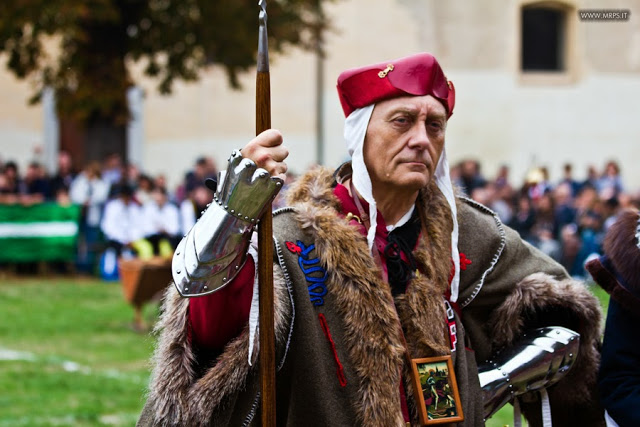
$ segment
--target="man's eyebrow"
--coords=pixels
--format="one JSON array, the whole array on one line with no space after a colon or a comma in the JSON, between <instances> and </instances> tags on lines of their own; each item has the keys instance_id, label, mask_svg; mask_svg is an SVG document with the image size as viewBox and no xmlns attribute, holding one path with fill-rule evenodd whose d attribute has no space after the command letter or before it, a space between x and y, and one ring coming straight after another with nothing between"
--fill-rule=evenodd
<instances>
[{"instance_id":1,"label":"man's eyebrow","mask_svg":"<svg viewBox=\"0 0 640 427\"><path fill-rule=\"evenodd\" d=\"M394 108L388 112L387 116L392 116L399 113L403 113L411 115L417 115L419 109L415 107L409 106L401 106ZM446 111L435 111L431 110L428 115L429 118L440 120L446 120L447 115Z\"/></svg>"},{"instance_id":2,"label":"man's eyebrow","mask_svg":"<svg viewBox=\"0 0 640 427\"><path fill-rule=\"evenodd\" d=\"M418 113L418 109L416 108L405 106L401 106L391 109L388 113L389 116L399 113L404 113L412 115L416 115Z\"/></svg>"},{"instance_id":3,"label":"man's eyebrow","mask_svg":"<svg viewBox=\"0 0 640 427\"><path fill-rule=\"evenodd\" d=\"M433 112L428 115L428 117L439 120L446 120L447 114L445 110L445 112L441 112L437 111L439 112Z\"/></svg>"}]
</instances>

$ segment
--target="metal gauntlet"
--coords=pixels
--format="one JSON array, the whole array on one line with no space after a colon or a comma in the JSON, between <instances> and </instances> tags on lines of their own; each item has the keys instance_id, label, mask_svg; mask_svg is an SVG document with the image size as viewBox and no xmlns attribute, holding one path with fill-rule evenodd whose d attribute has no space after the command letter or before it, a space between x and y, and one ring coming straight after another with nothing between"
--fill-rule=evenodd
<instances>
[{"instance_id":1,"label":"metal gauntlet","mask_svg":"<svg viewBox=\"0 0 640 427\"><path fill-rule=\"evenodd\" d=\"M492 359L479 367L479 377L483 395L485 420L491 416L505 404L517 396L549 386L557 382L564 377L576 359L579 346L580 334L565 328L556 326L536 329L526 334L512 346L496 354Z\"/></svg>"},{"instance_id":2,"label":"metal gauntlet","mask_svg":"<svg viewBox=\"0 0 640 427\"><path fill-rule=\"evenodd\" d=\"M270 177L267 171L257 167L255 163L248 159L243 159L239 151L235 150L229 159L227 171L219 173L217 189L213 200L200 218L176 248L172 263L172 273L175 285L182 296L191 297L209 294L223 287L235 277L246 260L248 248L254 226L282 187L283 181L276 177Z\"/></svg>"}]
</instances>

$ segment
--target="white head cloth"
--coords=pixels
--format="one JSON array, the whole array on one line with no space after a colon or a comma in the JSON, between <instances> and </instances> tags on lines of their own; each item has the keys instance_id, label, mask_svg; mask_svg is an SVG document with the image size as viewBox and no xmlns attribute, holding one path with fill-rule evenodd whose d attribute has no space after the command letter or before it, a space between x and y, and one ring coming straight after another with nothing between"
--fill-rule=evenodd
<instances>
[{"instance_id":1,"label":"white head cloth","mask_svg":"<svg viewBox=\"0 0 640 427\"><path fill-rule=\"evenodd\" d=\"M348 151L352 158L352 179L354 187L360 195L369 205L370 228L367 233L368 249L373 250L374 241L377 224L377 206L372 193L372 185L368 171L364 162L363 147L367 129L375 104L367 106L353 111L345 120L344 135ZM460 261L458 247L458 231L457 212L454 194L449 173L449 165L444 147L434 175L438 187L445 197L451 210L453 221L453 229L451 237L451 255L454 265L454 275L451 285L451 301L456 302L458 297L460 268Z\"/></svg>"}]
</instances>

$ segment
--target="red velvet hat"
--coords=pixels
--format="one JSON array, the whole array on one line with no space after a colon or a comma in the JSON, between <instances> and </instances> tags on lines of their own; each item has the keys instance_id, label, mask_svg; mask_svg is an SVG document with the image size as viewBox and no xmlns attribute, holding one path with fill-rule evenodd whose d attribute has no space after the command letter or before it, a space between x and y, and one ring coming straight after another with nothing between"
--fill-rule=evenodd
<instances>
[{"instance_id":1,"label":"red velvet hat","mask_svg":"<svg viewBox=\"0 0 640 427\"><path fill-rule=\"evenodd\" d=\"M453 112L455 101L455 90L452 83L445 76L435 57L428 53L422 53L377 64L347 70L341 73L338 79L337 89L346 118L355 110L386 99L408 95L414 95L418 96L431 95L440 100L447 110L449 118Z\"/></svg>"}]
</instances>

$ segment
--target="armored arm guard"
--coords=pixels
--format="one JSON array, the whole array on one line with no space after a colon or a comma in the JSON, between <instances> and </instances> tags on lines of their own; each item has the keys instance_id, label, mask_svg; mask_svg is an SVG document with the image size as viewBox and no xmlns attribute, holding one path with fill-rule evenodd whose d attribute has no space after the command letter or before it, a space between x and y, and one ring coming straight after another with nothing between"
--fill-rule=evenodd
<instances>
[{"instance_id":1,"label":"armored arm guard","mask_svg":"<svg viewBox=\"0 0 640 427\"><path fill-rule=\"evenodd\" d=\"M486 419L492 415L508 402L520 395L553 385L564 377L576 359L578 351L580 335L568 329L561 327L546 327L533 330L512 346L496 354L493 359L479 366L479 377L482 390L484 405L484 418Z\"/></svg>"},{"instance_id":2,"label":"armored arm guard","mask_svg":"<svg viewBox=\"0 0 640 427\"><path fill-rule=\"evenodd\" d=\"M213 200L200 218L176 248L172 263L172 273L175 285L182 296L191 297L209 294L228 284L237 274L245 263L253 229L266 208L282 187L283 181L276 177L270 177L267 171L257 167L253 161L246 159L236 149L229 159L227 171L219 174L217 189Z\"/></svg>"}]
</instances>

